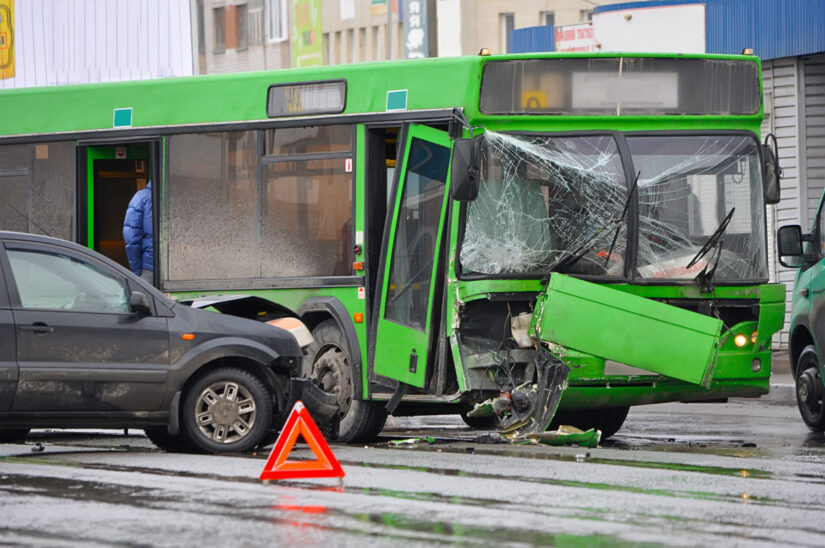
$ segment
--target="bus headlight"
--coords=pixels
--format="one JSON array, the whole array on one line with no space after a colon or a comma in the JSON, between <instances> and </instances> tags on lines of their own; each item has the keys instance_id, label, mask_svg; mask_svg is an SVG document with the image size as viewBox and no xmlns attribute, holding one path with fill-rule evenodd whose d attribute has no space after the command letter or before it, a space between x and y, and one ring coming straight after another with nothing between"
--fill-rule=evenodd
<instances>
[{"instance_id":1,"label":"bus headlight","mask_svg":"<svg viewBox=\"0 0 825 548\"><path fill-rule=\"evenodd\" d=\"M761 360L758 358L754 358L752 361L751 367L753 372L758 372L761 370L762 366Z\"/></svg>"},{"instance_id":2,"label":"bus headlight","mask_svg":"<svg viewBox=\"0 0 825 548\"><path fill-rule=\"evenodd\" d=\"M743 334L737 334L734 339L734 343L736 347L740 348L744 347L747 343L748 342L748 338Z\"/></svg>"}]
</instances>

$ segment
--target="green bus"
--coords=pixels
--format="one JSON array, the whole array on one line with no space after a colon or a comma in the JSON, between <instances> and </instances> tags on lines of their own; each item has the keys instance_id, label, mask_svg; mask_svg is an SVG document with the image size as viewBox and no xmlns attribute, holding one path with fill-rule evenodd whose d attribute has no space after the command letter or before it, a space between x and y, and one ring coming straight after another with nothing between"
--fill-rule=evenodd
<instances>
[{"instance_id":1,"label":"green bus","mask_svg":"<svg viewBox=\"0 0 825 548\"><path fill-rule=\"evenodd\" d=\"M775 151L759 141L763 115L760 62L753 56L598 53L491 55L480 55L131 82L0 91L0 228L59 236L91 247L126 265L121 231L124 212L133 193L151 179L155 214L155 285L181 300L207 297L215 310L264 319L285 315L300 319L313 333L300 373L339 398L341 441L373 440L389 415L460 413L471 427L496 425L519 434L544 430L558 407L555 421L615 434L633 405L673 401L717 401L732 397L758 397L769 390L771 337L783 323L785 291L781 284L769 284L765 205L779 200Z\"/></svg>"}]
</instances>

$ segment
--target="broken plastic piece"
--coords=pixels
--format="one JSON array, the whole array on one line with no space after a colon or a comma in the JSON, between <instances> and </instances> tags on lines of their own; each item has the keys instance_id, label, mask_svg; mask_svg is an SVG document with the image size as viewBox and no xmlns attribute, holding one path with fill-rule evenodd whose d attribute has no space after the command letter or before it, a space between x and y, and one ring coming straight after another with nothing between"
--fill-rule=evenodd
<instances>
[{"instance_id":1,"label":"broken plastic piece","mask_svg":"<svg viewBox=\"0 0 825 548\"><path fill-rule=\"evenodd\" d=\"M389 445L393 447L410 446L415 445L419 443L425 442L429 444L435 443L435 438L431 437L413 437L415 438L410 438L398 440L390 440Z\"/></svg>"},{"instance_id":2,"label":"broken plastic piece","mask_svg":"<svg viewBox=\"0 0 825 548\"><path fill-rule=\"evenodd\" d=\"M534 444L541 444L557 446L568 445L574 444L585 447L597 447L601 437L601 431L593 429L583 431L575 427L567 425L561 425L558 430L529 435L521 439L525 439Z\"/></svg>"}]
</instances>

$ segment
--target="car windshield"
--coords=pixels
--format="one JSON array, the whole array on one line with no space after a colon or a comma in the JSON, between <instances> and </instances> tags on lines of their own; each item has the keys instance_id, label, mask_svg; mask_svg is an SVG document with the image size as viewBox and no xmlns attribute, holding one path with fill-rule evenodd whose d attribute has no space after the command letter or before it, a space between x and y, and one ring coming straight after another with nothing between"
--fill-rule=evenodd
<instances>
[{"instance_id":1,"label":"car windshield","mask_svg":"<svg viewBox=\"0 0 825 548\"><path fill-rule=\"evenodd\" d=\"M468 205L460 261L465 272L488 274L533 274L546 272L565 258L584 252L579 260L556 269L564 272L597 275L622 275L621 261L626 245L626 229L621 225L610 261L606 256L613 240L628 192L621 160L615 139L611 136L579 136L575 137L521 136L487 132L483 137L480 187L478 197Z\"/></svg>"},{"instance_id":2,"label":"car windshield","mask_svg":"<svg viewBox=\"0 0 825 548\"><path fill-rule=\"evenodd\" d=\"M725 135L721 136L628 136L627 141L635 168L641 172L638 184L640 213L639 220L637 275L642 278L661 279L692 279L708 265L711 269L718 254L715 281L759 280L767 278L764 207L761 168L756 140L748 136ZM691 269L687 266L732 210L733 214L721 240L719 253L706 253Z\"/></svg>"},{"instance_id":3,"label":"car windshield","mask_svg":"<svg viewBox=\"0 0 825 548\"><path fill-rule=\"evenodd\" d=\"M621 277L630 272L637 279L693 280L699 272L719 261L714 280L725 282L766 279L767 273L765 242L765 215L757 140L745 135L626 135L631 157L623 162L614 135L530 136L486 132L482 137L479 196L467 204L464 232L459 257L464 274L501 275L536 275L552 270L574 274ZM718 247L686 267L734 209ZM626 179L624 166L630 162L638 175L638 206L624 211L633 182ZM625 269L629 225L638 226L635 269Z\"/></svg>"}]
</instances>

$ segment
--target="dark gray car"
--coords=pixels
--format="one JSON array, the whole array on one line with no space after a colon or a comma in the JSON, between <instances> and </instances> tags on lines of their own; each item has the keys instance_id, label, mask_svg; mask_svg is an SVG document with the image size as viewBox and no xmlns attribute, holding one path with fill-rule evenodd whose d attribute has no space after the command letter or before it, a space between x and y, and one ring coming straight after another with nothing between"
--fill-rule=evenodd
<instances>
[{"instance_id":1,"label":"dark gray car","mask_svg":"<svg viewBox=\"0 0 825 548\"><path fill-rule=\"evenodd\" d=\"M102 255L73 243L41 236L0 231L0 442L21 441L33 427L143 428L154 444L172 451L242 452L272 441L280 425L278 418L288 404L289 378L299 370L302 352L294 336L269 324L193 308L170 300L146 282Z\"/></svg>"}]
</instances>

